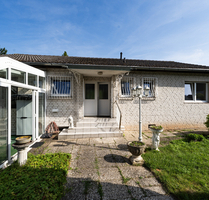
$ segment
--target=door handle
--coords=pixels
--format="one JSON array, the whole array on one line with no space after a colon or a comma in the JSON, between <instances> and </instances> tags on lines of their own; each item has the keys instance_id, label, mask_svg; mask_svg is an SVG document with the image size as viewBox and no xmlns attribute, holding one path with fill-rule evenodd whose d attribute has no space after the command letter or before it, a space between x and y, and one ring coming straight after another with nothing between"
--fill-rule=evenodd
<instances>
[{"instance_id":1,"label":"door handle","mask_svg":"<svg viewBox=\"0 0 209 200\"><path fill-rule=\"evenodd\" d=\"M21 119L26 119L28 117L21 117Z\"/></svg>"}]
</instances>

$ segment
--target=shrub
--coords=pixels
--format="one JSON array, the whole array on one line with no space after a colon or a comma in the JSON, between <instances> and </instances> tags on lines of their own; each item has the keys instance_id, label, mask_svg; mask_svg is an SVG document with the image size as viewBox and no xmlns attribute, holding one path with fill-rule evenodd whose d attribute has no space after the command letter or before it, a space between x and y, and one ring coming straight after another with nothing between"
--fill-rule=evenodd
<instances>
[{"instance_id":1,"label":"shrub","mask_svg":"<svg viewBox=\"0 0 209 200\"><path fill-rule=\"evenodd\" d=\"M185 137L188 142L193 141L201 141L206 138L202 135L196 134L189 134L185 136Z\"/></svg>"},{"instance_id":2,"label":"shrub","mask_svg":"<svg viewBox=\"0 0 209 200\"><path fill-rule=\"evenodd\" d=\"M209 130L209 113L206 117L206 122L204 122L204 123L208 130Z\"/></svg>"}]
</instances>

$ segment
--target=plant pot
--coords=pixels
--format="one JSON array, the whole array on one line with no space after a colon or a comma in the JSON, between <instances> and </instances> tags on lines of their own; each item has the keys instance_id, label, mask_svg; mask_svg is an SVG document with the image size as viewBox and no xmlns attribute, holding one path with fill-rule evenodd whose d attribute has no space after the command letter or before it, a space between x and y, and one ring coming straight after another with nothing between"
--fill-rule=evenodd
<instances>
[{"instance_id":1,"label":"plant pot","mask_svg":"<svg viewBox=\"0 0 209 200\"><path fill-rule=\"evenodd\" d=\"M132 155L130 158L129 158L133 166L134 165L142 165L144 162L143 158L140 156L144 153L146 146L146 144L141 142L140 143L142 143L138 146L135 146L131 145L132 142L129 142L127 143L128 149ZM133 142L138 143L140 142L138 141L133 141Z\"/></svg>"},{"instance_id":2,"label":"plant pot","mask_svg":"<svg viewBox=\"0 0 209 200\"><path fill-rule=\"evenodd\" d=\"M25 144L31 141L31 136L20 136L22 137L17 137L16 140L16 144Z\"/></svg>"}]
</instances>

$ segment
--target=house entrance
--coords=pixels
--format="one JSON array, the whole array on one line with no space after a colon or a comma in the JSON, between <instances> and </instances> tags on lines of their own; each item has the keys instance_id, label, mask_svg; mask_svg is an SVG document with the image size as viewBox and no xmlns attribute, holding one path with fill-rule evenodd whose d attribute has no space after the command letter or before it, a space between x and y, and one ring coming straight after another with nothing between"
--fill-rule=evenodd
<instances>
[{"instance_id":1,"label":"house entrance","mask_svg":"<svg viewBox=\"0 0 209 200\"><path fill-rule=\"evenodd\" d=\"M103 117L101 116L109 117L110 115L110 83L108 82L87 82L85 83L84 92L84 116L98 116Z\"/></svg>"}]
</instances>

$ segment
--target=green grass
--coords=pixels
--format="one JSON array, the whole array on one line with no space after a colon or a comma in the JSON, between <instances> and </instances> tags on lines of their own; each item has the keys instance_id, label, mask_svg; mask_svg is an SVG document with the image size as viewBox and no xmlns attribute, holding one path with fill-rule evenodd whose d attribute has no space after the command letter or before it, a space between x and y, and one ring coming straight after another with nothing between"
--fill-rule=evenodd
<instances>
[{"instance_id":1,"label":"green grass","mask_svg":"<svg viewBox=\"0 0 209 200\"><path fill-rule=\"evenodd\" d=\"M160 152L148 150L145 154L142 155L145 161L145 165L150 168L165 186L169 192L173 194L179 199L183 200L187 200L209 199L209 140L204 138L202 141L198 141L188 140L188 137L184 139L171 141L169 145L160 148ZM193 137L189 137L190 139Z\"/></svg>"},{"instance_id":2,"label":"green grass","mask_svg":"<svg viewBox=\"0 0 209 200\"><path fill-rule=\"evenodd\" d=\"M4 170L0 170L0 199L9 200L16 199L14 200L25 199L35 200L50 199L60 199L63 195L65 191L64 188L64 184L66 181L66 176L69 165L69 162L72 155L64 153L59 153L40 155L35 156L29 153L27 163L23 166L20 167L17 162L14 163L9 167Z\"/></svg>"}]
</instances>

